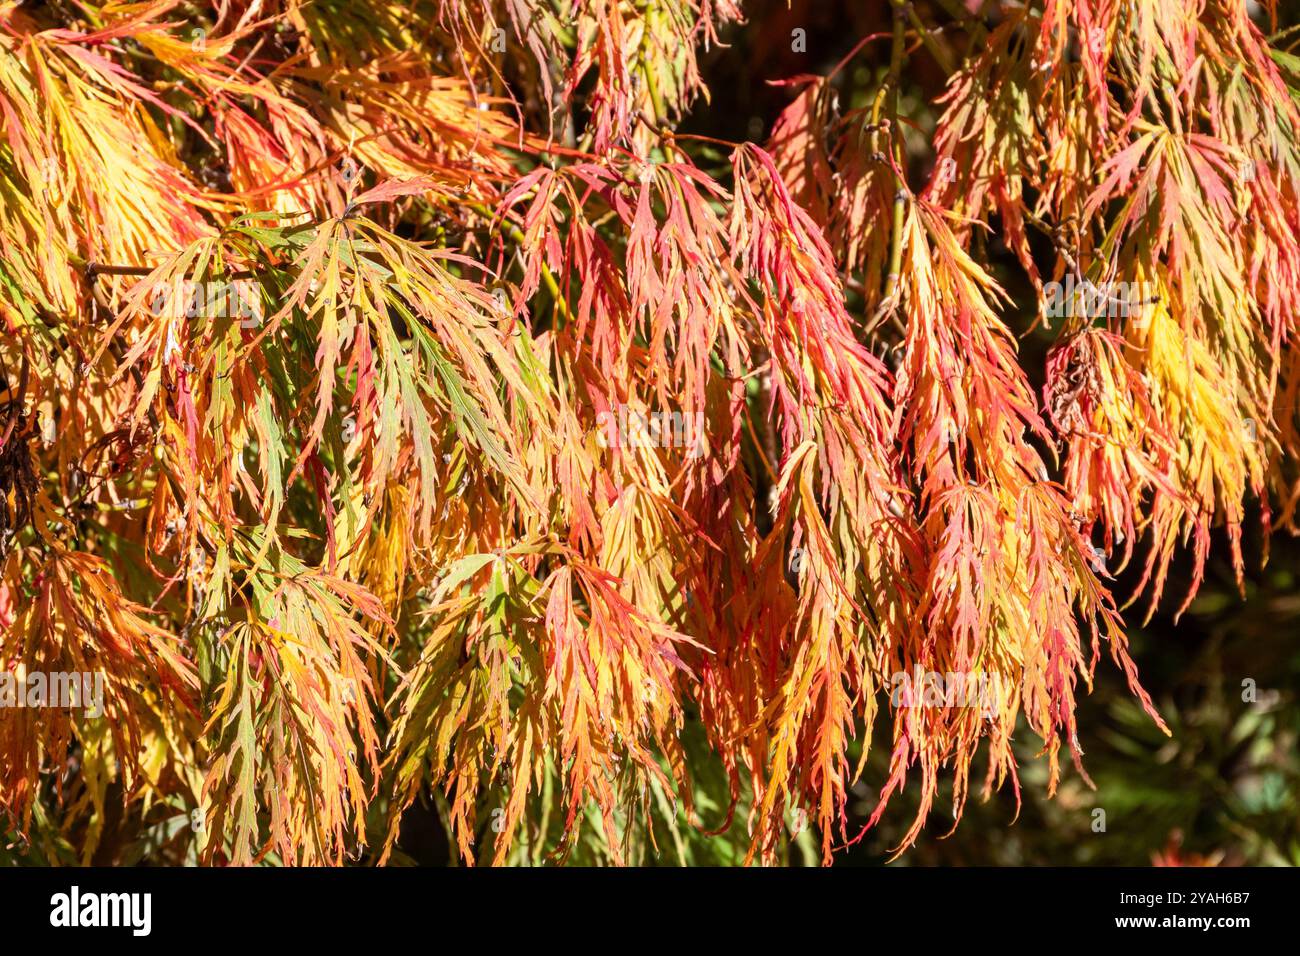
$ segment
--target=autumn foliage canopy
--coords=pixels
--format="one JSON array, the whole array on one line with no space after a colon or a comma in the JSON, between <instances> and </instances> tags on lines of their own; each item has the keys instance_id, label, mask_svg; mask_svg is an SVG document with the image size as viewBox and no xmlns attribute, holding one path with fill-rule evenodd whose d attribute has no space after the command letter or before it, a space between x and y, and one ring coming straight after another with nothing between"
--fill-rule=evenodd
<instances>
[{"instance_id":1,"label":"autumn foliage canopy","mask_svg":"<svg viewBox=\"0 0 1300 956\"><path fill-rule=\"evenodd\" d=\"M732 840L742 861L773 863L805 822L825 863L911 796L901 853L940 808L959 820L968 795L1021 792L1013 734L1035 738L1049 781L1088 770L1076 707L1100 668L1117 668L1158 727L1125 634L1156 607L1185 608L1214 549L1244 574L1243 526L1293 529L1299 500L1300 66L1275 8L1234 0L877 1L879 29L820 56L784 5L763 4L802 70L770 78L783 107L744 142L708 134L707 56L758 24L741 0L263 0L1 3L0 12L0 658L9 673L102 673L102 708L0 707L0 830L47 862L400 863L404 820L423 807L439 812L455 854L468 863L684 861L700 842ZM932 706L897 676L963 674L981 688L983 706ZM858 783L873 794L871 818L851 822L846 795ZM919 69L939 80L925 101L904 81ZM1167 588L1175 561L1191 562L1191 587ZM1020 348L1030 330L1052 337L1045 355Z\"/></svg>"}]
</instances>

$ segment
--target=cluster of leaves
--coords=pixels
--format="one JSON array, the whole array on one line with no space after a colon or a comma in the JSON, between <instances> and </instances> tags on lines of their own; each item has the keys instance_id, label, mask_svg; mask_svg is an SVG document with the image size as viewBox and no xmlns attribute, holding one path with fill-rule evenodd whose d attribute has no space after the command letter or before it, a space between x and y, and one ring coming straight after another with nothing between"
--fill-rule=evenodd
<instances>
[{"instance_id":1,"label":"cluster of leaves","mask_svg":"<svg viewBox=\"0 0 1300 956\"><path fill-rule=\"evenodd\" d=\"M915 842L942 787L960 819L976 755L985 758L984 791L1019 786L1018 721L1038 738L1051 794L1064 751L1085 781L1076 705L1105 648L1146 721L1167 733L1129 655L1121 603L1141 598L1157 609L1177 555L1194 562L1181 607L1194 598L1218 533L1242 582L1245 509L1257 499L1265 528L1294 525L1300 493L1300 356L1293 339L1300 295L1299 60L1249 17L1245 0L1048 0L1032 3L880 3L882 24L819 74L799 75L765 142L732 143L683 131L708 98L699 58L747 13L733 0L217 0L0 5L0 493L0 658L9 671L103 671L105 710L0 709L0 810L15 842L42 859L328 864L402 859L402 820L433 802L464 861L642 861L669 843L680 862L777 861L795 830L822 862L865 831L849 825L850 789L879 768L867 829L905 792L915 812L897 847ZM1055 337L1038 369L1017 348L1018 305L991 266L999 234L1033 299L1060 279L1149 289L1137 309L1029 320ZM920 707L888 695L893 673L977 675L999 690L992 708ZM910 120L902 95L910 64L925 57L944 73L932 135ZM240 309L212 308L211 289L239 289ZM1117 593L1112 573L1141 568L1133 593ZM687 424L628 435L626 422ZM864 90L845 76L875 64Z\"/></svg>"},{"instance_id":2,"label":"cluster of leaves","mask_svg":"<svg viewBox=\"0 0 1300 956\"><path fill-rule=\"evenodd\" d=\"M1184 617L1175 625L1172 606L1159 609L1148 625L1131 629L1134 653L1144 661L1142 679L1172 732L1167 738L1142 711L1115 671L1098 671L1096 691L1080 704L1079 719L1088 743L1086 763L1095 788L1076 775L1065 779L1054 798L1045 797L1045 766L1033 760L1033 737L1018 737L1015 746L1026 762L1023 807L1005 799L971 804L956 831L942 841L923 839L898 860L898 865L1300 865L1300 709L1296 696L1300 656L1291 642L1276 640L1278 632L1292 628L1297 612L1295 562L1300 555L1293 539L1279 538L1267 572L1248 574L1246 601L1237 596L1230 554L1214 555L1206 567L1204 584ZM883 861L906 825L905 813L887 818L843 859L846 863ZM861 782L850 791L849 818L867 818L875 802ZM1193 561L1185 554L1170 572L1180 585L1191 579ZM872 753L865 775L883 771L883 757ZM1257 532L1247 529L1246 541L1258 545ZM1126 581L1141 578L1136 567L1125 574ZM907 794L899 809L914 805ZM1173 640L1177 650L1160 651Z\"/></svg>"}]
</instances>

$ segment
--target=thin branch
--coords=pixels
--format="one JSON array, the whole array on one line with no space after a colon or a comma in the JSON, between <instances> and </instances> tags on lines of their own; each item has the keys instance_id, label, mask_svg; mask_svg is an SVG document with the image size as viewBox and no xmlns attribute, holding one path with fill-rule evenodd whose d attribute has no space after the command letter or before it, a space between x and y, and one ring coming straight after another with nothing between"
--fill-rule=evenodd
<instances>
[{"instance_id":1,"label":"thin branch","mask_svg":"<svg viewBox=\"0 0 1300 956\"><path fill-rule=\"evenodd\" d=\"M896 11L901 8L906 14L927 50L936 61L945 74L950 76L955 70L952 60L948 52L939 44L930 28L926 26L917 13L913 4L907 0L893 0Z\"/></svg>"},{"instance_id":2,"label":"thin branch","mask_svg":"<svg viewBox=\"0 0 1300 956\"><path fill-rule=\"evenodd\" d=\"M902 14L904 3L894 0L894 20L888 83L890 87L890 101L889 133L894 157L892 165L897 185L891 212L890 258L881 302L864 327L864 334L871 334L896 307L901 266L903 219L909 194L905 180L903 140L899 123L901 78L904 54L905 33ZM873 125L879 125L882 99L878 94L873 115Z\"/></svg>"}]
</instances>

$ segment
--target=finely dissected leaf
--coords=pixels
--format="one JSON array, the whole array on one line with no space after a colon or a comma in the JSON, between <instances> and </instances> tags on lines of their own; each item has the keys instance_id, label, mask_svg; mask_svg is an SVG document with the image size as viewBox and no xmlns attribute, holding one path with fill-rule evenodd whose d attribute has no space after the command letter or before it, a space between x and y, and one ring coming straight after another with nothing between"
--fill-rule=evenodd
<instances>
[{"instance_id":1,"label":"finely dissected leaf","mask_svg":"<svg viewBox=\"0 0 1300 956\"><path fill-rule=\"evenodd\" d=\"M82 860L329 865L410 860L402 829L414 805L437 808L456 859L472 863L779 862L792 846L827 863L909 797L898 852L919 840L942 793L960 820L978 767L985 794L1021 801L1021 719L1042 752L1047 793L1088 781L1079 695L1092 688L1103 647L1153 734L1178 732L1139 683L1127 605L1191 607L1220 547L1244 593L1252 517L1294 530L1300 494L1300 363L1294 341L1300 294L1300 61L1275 23L1267 36L1236 0L1038 0L971 17L962 3L882 4L893 29L847 36L829 59L731 0L352 0L0 4L0 652L7 673L103 672L105 709L0 708L0 809L7 827ZM724 140L737 98L714 109L720 43L735 43L725 63L802 63L752 91L751 143ZM979 706L929 698L934 675L954 675L987 691Z\"/></svg>"}]
</instances>

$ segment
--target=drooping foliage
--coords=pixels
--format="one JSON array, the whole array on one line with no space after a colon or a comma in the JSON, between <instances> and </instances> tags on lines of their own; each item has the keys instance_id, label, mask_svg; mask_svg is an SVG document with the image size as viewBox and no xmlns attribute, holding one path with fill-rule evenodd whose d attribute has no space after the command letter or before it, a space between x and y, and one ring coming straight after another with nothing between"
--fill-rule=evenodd
<instances>
[{"instance_id":1,"label":"drooping foliage","mask_svg":"<svg viewBox=\"0 0 1300 956\"><path fill-rule=\"evenodd\" d=\"M1076 708L1104 656L1159 733L1166 725L1140 683L1126 628L1160 606L1187 607L1215 548L1244 576L1243 525L1295 529L1299 498L1300 66L1273 6L1227 0L876 3L880 30L819 56L796 23L779 35L806 68L780 80L786 106L744 143L692 132L710 111L706 57L756 22L739 0L247 0L24 4L0 2L0 655L8 672L103 672L103 708L0 707L0 809L6 829L46 860L325 864L403 860L403 821L434 805L464 861L775 862L806 822L823 861L863 836L845 809L853 785L875 793L869 828L908 790L918 810L898 849L915 841L939 799L960 819L969 790L1020 792L1016 730L1040 740L1048 792L1086 765ZM899 674L961 674L993 692L983 706L933 706L893 692ZM888 743L887 770L863 776L877 724ZM929 103L903 94L920 68L939 77ZM1190 589L1167 594L1174 561L1191 561ZM1054 338L1044 357L1020 348L1031 328Z\"/></svg>"}]
</instances>

